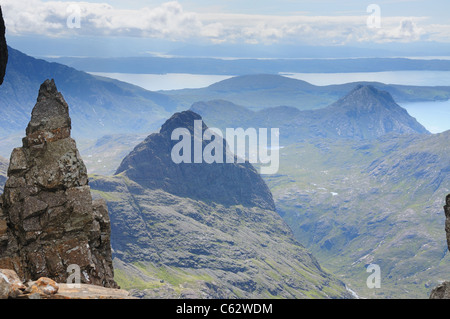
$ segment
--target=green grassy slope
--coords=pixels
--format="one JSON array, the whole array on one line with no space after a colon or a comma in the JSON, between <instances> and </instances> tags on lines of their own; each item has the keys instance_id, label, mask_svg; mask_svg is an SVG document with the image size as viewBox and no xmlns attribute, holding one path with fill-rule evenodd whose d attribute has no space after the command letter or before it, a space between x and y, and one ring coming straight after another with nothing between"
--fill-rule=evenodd
<instances>
[{"instance_id":1,"label":"green grassy slope","mask_svg":"<svg viewBox=\"0 0 450 319\"><path fill-rule=\"evenodd\" d=\"M429 136L386 136L372 142L343 140L339 141L318 139L292 145L282 149L279 175L264 177L273 194L280 213L292 229L297 239L308 247L322 264L340 276L361 296L380 298L427 298L431 289L441 280L448 278L449 261L445 238L443 205L446 194L450 192L450 181L448 177L450 158L450 131L441 134ZM371 263L379 264L381 268L382 289L368 289L366 285L366 266Z\"/></svg>"}]
</instances>

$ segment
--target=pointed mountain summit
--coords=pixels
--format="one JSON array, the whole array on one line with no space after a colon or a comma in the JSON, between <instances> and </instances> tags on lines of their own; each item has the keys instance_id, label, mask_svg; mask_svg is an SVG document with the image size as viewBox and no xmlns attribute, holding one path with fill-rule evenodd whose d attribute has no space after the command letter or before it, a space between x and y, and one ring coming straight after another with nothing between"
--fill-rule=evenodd
<instances>
[{"instance_id":1,"label":"pointed mountain summit","mask_svg":"<svg viewBox=\"0 0 450 319\"><path fill-rule=\"evenodd\" d=\"M223 150L224 158L223 163L213 163L209 164L205 162L199 163L175 163L171 157L171 152L178 140L171 140L172 132L178 128L186 128L191 134L192 158L194 153L194 121L201 121L202 125L201 136L208 128L202 120L201 116L191 111L176 113L162 125L160 132L149 136L132 151L129 155L125 157L115 174L123 174L132 180L149 189L160 189L172 194L179 196L210 201L227 205L234 205L239 204L275 210L275 206L269 189L253 166L249 163L226 163L226 142L223 143ZM209 141L202 140L202 153Z\"/></svg>"},{"instance_id":2,"label":"pointed mountain summit","mask_svg":"<svg viewBox=\"0 0 450 319\"><path fill-rule=\"evenodd\" d=\"M61 138L69 137L71 128L71 120L69 116L69 108L61 93L58 92L54 80L46 80L40 87L36 106L32 111L31 121L29 123L26 132L27 137L32 136L38 137L40 133L48 132L53 133L61 133L60 139ZM51 136L40 136L47 139ZM34 142L40 144L40 140Z\"/></svg>"},{"instance_id":3,"label":"pointed mountain summit","mask_svg":"<svg viewBox=\"0 0 450 319\"><path fill-rule=\"evenodd\" d=\"M40 277L49 277L63 284L70 276L69 269L79 269L80 282L115 288L118 285L114 282L110 242L110 222L105 201L93 201L88 183L87 171L78 151L75 142L70 136L71 123L68 105L57 89L54 80L47 80L40 86L39 95L23 140L23 147L15 148L12 152L8 170L8 175L3 194L0 198L0 268L14 269L23 280L36 280Z\"/></svg>"},{"instance_id":4,"label":"pointed mountain summit","mask_svg":"<svg viewBox=\"0 0 450 319\"><path fill-rule=\"evenodd\" d=\"M389 93L385 91L381 91L370 85L358 85L347 95L323 110L316 111L321 115L326 114L322 125L329 127L336 132L338 136L345 137L353 137L367 139L376 138L389 133L408 134L416 133L423 134L429 133L416 119L410 116L406 110L397 104Z\"/></svg>"}]
</instances>

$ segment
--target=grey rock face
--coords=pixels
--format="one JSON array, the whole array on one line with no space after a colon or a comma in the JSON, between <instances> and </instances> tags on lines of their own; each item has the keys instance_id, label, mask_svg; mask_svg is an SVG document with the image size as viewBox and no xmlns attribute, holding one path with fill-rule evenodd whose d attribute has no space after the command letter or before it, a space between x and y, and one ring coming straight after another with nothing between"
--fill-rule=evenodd
<instances>
[{"instance_id":1,"label":"grey rock face","mask_svg":"<svg viewBox=\"0 0 450 319\"><path fill-rule=\"evenodd\" d=\"M201 116L191 111L185 111L173 115L162 127L159 133L153 134L148 137L140 144L123 160L116 173L124 175L147 189L160 189L175 195L219 203L226 205L235 205L240 204L251 207L255 206L265 209L275 210L275 205L270 190L252 165L248 162L227 164L225 158L226 143L223 144L224 163L215 163L209 164L204 162L200 163L174 163L171 158L171 150L178 141L170 139L172 132L178 128L187 128L191 134L192 147L191 154L194 154L194 120L202 120ZM208 127L203 122L202 134ZM208 143L203 140L202 151Z\"/></svg>"},{"instance_id":2,"label":"grey rock face","mask_svg":"<svg viewBox=\"0 0 450 319\"><path fill-rule=\"evenodd\" d=\"M8 57L7 45L5 37L5 27L1 8L0 6L0 86L3 82L4 76L5 74Z\"/></svg>"},{"instance_id":3,"label":"grey rock face","mask_svg":"<svg viewBox=\"0 0 450 319\"><path fill-rule=\"evenodd\" d=\"M79 265L81 273L81 282L109 287L117 287L113 279L113 271L109 238L110 234L109 218L105 202L92 201L86 168L78 152L75 141L70 137L71 124L67 104L62 96L57 90L54 81L47 80L41 86L36 104L32 112L31 120L26 130L26 136L23 140L23 147L14 149L11 155L4 192L1 198L0 221L0 268L14 269L23 280L35 280L41 277L48 277L58 282L66 282L69 274L67 270L70 265Z\"/></svg>"}]
</instances>

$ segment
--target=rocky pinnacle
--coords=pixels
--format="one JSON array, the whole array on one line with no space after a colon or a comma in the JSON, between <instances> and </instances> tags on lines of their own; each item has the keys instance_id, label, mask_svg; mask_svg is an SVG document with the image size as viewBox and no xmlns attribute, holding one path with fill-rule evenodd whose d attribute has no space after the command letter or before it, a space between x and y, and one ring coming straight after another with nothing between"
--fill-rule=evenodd
<instances>
[{"instance_id":1,"label":"rocky pinnacle","mask_svg":"<svg viewBox=\"0 0 450 319\"><path fill-rule=\"evenodd\" d=\"M110 221L105 201L93 201L88 183L87 171L78 151L74 140L70 137L71 123L68 106L63 97L58 91L53 80L47 80L40 86L39 95L24 137L22 147L14 149L11 155L4 192L0 199L0 268L7 268L15 270L23 280L35 280L41 277L48 277L64 284L69 279L80 279L80 282L108 287L118 287L113 278L113 271L110 242ZM80 278L75 278L79 269Z\"/></svg>"}]
</instances>

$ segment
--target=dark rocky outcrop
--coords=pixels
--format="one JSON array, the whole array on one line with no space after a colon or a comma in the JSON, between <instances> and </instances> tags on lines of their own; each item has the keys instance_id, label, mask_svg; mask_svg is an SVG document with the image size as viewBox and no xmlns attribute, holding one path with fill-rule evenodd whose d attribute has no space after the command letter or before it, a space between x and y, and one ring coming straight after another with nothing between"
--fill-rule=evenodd
<instances>
[{"instance_id":1,"label":"dark rocky outcrop","mask_svg":"<svg viewBox=\"0 0 450 319\"><path fill-rule=\"evenodd\" d=\"M435 288L432 291L430 295L430 299L450 299L450 283L449 281L445 281ZM449 193L446 197L446 203L444 207L445 217L446 217L445 226L447 245L450 252L450 195Z\"/></svg>"},{"instance_id":2,"label":"dark rocky outcrop","mask_svg":"<svg viewBox=\"0 0 450 319\"><path fill-rule=\"evenodd\" d=\"M275 205L273 201L271 192L254 167L249 162L241 163L226 163L226 143L223 143L223 163L194 163L194 120L202 120L201 116L191 111L184 111L173 115L161 128L160 132L150 135L141 143L123 160L116 173L124 175L148 189L160 189L175 195L228 205L235 205L240 204L246 206L275 210ZM191 134L191 163L175 164L171 158L171 150L178 140L171 140L171 134L177 128L187 128ZM202 122L202 135L208 127ZM203 141L202 152L209 142Z\"/></svg>"},{"instance_id":3,"label":"dark rocky outcrop","mask_svg":"<svg viewBox=\"0 0 450 319\"><path fill-rule=\"evenodd\" d=\"M5 26L3 18L1 6L0 9L0 86L3 82L4 76L5 74L8 57L7 44L6 45L5 32Z\"/></svg>"},{"instance_id":4,"label":"dark rocky outcrop","mask_svg":"<svg viewBox=\"0 0 450 319\"><path fill-rule=\"evenodd\" d=\"M68 266L74 264L80 266L81 282L108 287L118 287L113 278L113 270L110 243L110 223L105 201L92 201L86 168L78 152L75 141L70 137L71 125L68 106L63 97L58 91L53 80L47 80L40 86L39 95L23 140L23 146L12 150L4 192L0 199L0 268L14 269L22 280L35 280L41 277L48 277L60 283L66 282L69 275Z\"/></svg>"}]
</instances>

